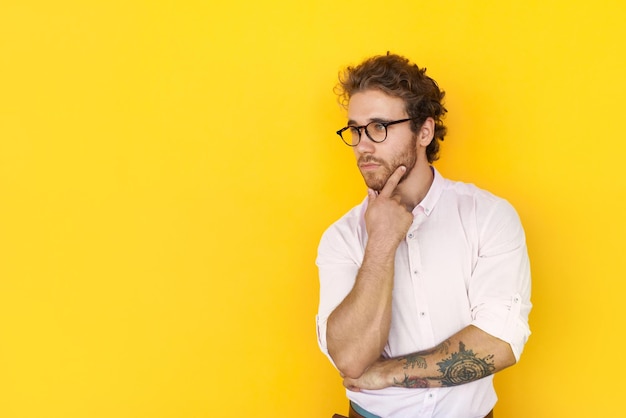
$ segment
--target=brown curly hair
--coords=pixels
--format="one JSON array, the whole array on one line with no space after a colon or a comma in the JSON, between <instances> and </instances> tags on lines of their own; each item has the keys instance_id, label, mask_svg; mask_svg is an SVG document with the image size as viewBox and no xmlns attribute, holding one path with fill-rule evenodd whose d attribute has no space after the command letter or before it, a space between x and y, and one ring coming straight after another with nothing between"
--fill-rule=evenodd
<instances>
[{"instance_id":1,"label":"brown curly hair","mask_svg":"<svg viewBox=\"0 0 626 418\"><path fill-rule=\"evenodd\" d=\"M339 82L335 90L339 97L340 104L347 108L350 97L356 93L370 89L377 89L391 96L403 99L410 118L415 118L411 124L411 129L416 133L429 116L435 121L435 130L433 139L426 149L426 155L430 164L439 158L440 141L443 141L447 130L442 120L447 111L443 104L445 93L432 78L426 75L426 68L420 68L405 57L387 52L387 55L375 56L367 59L355 67L349 66L339 74Z\"/></svg>"}]
</instances>

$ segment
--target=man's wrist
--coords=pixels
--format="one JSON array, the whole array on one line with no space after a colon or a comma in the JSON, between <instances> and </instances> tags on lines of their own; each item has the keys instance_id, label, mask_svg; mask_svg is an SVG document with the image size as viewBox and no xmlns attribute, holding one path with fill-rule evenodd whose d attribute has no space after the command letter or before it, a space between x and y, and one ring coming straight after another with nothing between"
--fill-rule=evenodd
<instances>
[{"instance_id":1,"label":"man's wrist","mask_svg":"<svg viewBox=\"0 0 626 418\"><path fill-rule=\"evenodd\" d=\"M399 363L398 363L397 359L388 359L384 361L383 374L383 378L386 383L387 387L396 386L397 377L398 373L398 367Z\"/></svg>"},{"instance_id":2,"label":"man's wrist","mask_svg":"<svg viewBox=\"0 0 626 418\"><path fill-rule=\"evenodd\" d=\"M395 259L395 256L399 243L388 239L382 240L378 240L375 238L368 238L368 242L365 251L365 255L367 258L374 259L382 261L384 260Z\"/></svg>"},{"instance_id":3,"label":"man's wrist","mask_svg":"<svg viewBox=\"0 0 626 418\"><path fill-rule=\"evenodd\" d=\"M404 362L399 359L390 359L390 364L385 367L386 375L385 379L389 382L389 386L408 388L427 388L431 386L429 379L420 375L418 370L412 369L410 370L403 366Z\"/></svg>"}]
</instances>

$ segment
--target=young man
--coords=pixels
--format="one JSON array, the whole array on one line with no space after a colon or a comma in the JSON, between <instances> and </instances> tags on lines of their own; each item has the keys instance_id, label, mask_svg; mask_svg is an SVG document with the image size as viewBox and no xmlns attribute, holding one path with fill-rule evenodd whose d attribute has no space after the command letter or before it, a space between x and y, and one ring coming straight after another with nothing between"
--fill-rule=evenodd
<instances>
[{"instance_id":1,"label":"young man","mask_svg":"<svg viewBox=\"0 0 626 418\"><path fill-rule=\"evenodd\" d=\"M530 272L524 233L516 212L506 201L472 185L444 179L431 164L438 158L439 144L446 132L442 119L446 111L442 103L444 93L424 71L401 56L389 54L370 58L355 67L348 67L340 78L340 96L348 111L348 125L336 133L354 152L358 167L368 188L368 197L336 222L324 233L319 246L317 262L320 276L320 301L317 322L318 342L340 373L350 401L351 416L379 417L480 418L490 416L497 399L493 386L493 374L516 363L530 334L527 321L530 310Z\"/></svg>"}]
</instances>

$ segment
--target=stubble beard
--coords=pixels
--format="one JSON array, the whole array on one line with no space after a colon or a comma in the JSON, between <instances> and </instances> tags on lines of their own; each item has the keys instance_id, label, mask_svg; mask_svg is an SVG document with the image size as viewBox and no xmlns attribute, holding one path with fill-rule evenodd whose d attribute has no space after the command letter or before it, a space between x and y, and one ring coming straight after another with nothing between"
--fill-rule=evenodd
<instances>
[{"instance_id":1,"label":"stubble beard","mask_svg":"<svg viewBox=\"0 0 626 418\"><path fill-rule=\"evenodd\" d=\"M414 167L417 161L416 138L412 145L405 152L388 162L369 156L360 158L358 163L372 162L380 164L380 173L361 173L368 188L378 192L382 190L389 178L399 166L403 165L406 167L406 171L400 180L399 184L405 179Z\"/></svg>"}]
</instances>

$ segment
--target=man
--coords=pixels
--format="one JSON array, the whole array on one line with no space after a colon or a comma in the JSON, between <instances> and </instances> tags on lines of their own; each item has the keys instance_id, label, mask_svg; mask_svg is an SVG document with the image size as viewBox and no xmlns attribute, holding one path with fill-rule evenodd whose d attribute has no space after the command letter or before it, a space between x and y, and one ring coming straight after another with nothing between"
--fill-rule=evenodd
<instances>
[{"instance_id":1,"label":"man","mask_svg":"<svg viewBox=\"0 0 626 418\"><path fill-rule=\"evenodd\" d=\"M442 103L444 93L425 71L401 56L389 54L370 58L355 67L348 67L340 77L339 92L348 113L347 126L337 132L344 142L353 149L358 167L368 188L367 198L330 227L321 238L317 261L320 277L320 301L317 322L318 342L340 373L350 401L350 417L382 417L476 418L491 417L497 399L493 386L493 374L516 363L530 334L527 321L530 310L530 272L524 233L516 212L506 201L472 185L444 179L431 164L438 158L439 144L447 132L442 120L446 110Z\"/></svg>"}]
</instances>

